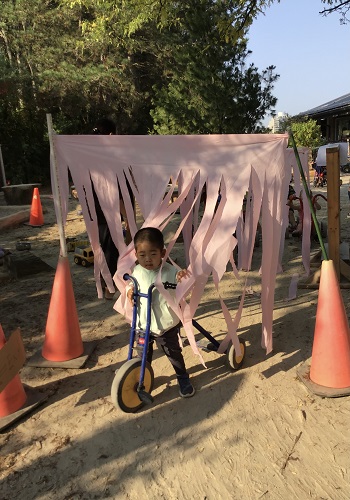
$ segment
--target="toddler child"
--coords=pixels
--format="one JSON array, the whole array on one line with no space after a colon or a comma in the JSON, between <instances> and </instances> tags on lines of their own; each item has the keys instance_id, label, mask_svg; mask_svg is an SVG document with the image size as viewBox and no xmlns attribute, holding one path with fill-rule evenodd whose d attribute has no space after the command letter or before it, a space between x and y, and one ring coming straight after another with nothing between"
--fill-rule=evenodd
<instances>
[{"instance_id":1,"label":"toddler child","mask_svg":"<svg viewBox=\"0 0 350 500\"><path fill-rule=\"evenodd\" d=\"M150 332L158 347L161 348L171 363L176 373L179 386L179 393L182 398L189 398L195 394L195 390L190 381L185 365L179 340L180 322L173 310L169 307L165 299L155 288L152 295L151 319ZM147 294L149 287L154 283L162 262L165 252L163 235L159 229L150 227L140 229L135 235L134 240L135 253L138 263L134 269L132 275L137 281L139 285L139 292ZM185 270L178 271L175 267L166 262L162 268L161 274L162 282L177 283L189 273ZM147 298L138 297L137 329L146 330L147 305ZM147 361L152 363L153 347L153 340L149 341ZM127 293L128 298L133 304L133 285L131 285Z\"/></svg>"}]
</instances>

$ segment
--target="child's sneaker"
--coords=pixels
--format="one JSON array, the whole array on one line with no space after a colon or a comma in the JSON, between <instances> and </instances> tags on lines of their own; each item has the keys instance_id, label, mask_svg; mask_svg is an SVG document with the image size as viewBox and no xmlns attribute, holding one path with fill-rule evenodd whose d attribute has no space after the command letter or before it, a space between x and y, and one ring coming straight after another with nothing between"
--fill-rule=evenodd
<instances>
[{"instance_id":1,"label":"child's sneaker","mask_svg":"<svg viewBox=\"0 0 350 500\"><path fill-rule=\"evenodd\" d=\"M188 377L184 378L178 377L178 381L180 389L179 391L179 395L183 398L187 398L191 397L196 393L195 389L192 385Z\"/></svg>"}]
</instances>

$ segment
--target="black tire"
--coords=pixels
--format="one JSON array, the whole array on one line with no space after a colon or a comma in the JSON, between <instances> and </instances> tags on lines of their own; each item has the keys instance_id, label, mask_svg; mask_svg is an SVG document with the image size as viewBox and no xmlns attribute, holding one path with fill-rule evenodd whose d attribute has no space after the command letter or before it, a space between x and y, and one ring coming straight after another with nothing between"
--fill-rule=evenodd
<instances>
[{"instance_id":1,"label":"black tire","mask_svg":"<svg viewBox=\"0 0 350 500\"><path fill-rule=\"evenodd\" d=\"M78 257L74 257L74 263L76 264L80 264L80 259Z\"/></svg>"},{"instance_id":2,"label":"black tire","mask_svg":"<svg viewBox=\"0 0 350 500\"><path fill-rule=\"evenodd\" d=\"M139 381L141 365L141 359L137 358L133 358L122 365L120 369L117 371L112 384L111 391L111 398L115 407L120 409L124 412L129 413L134 413L145 404L140 399L137 392ZM144 380L144 391L149 394L153 391L154 377L154 373L151 366L147 361Z\"/></svg>"},{"instance_id":3,"label":"black tire","mask_svg":"<svg viewBox=\"0 0 350 500\"><path fill-rule=\"evenodd\" d=\"M83 259L82 259L81 264L84 268L85 267L87 266L87 262Z\"/></svg>"},{"instance_id":4,"label":"black tire","mask_svg":"<svg viewBox=\"0 0 350 500\"><path fill-rule=\"evenodd\" d=\"M350 164L347 164L343 166L343 172L346 173L350 173Z\"/></svg>"},{"instance_id":5,"label":"black tire","mask_svg":"<svg viewBox=\"0 0 350 500\"><path fill-rule=\"evenodd\" d=\"M241 350L242 352L241 356L236 356L235 350L233 345L231 341L226 352L226 362L229 367L233 370L237 370L240 369L244 361L245 356L246 346L245 342L243 339L239 339Z\"/></svg>"}]
</instances>

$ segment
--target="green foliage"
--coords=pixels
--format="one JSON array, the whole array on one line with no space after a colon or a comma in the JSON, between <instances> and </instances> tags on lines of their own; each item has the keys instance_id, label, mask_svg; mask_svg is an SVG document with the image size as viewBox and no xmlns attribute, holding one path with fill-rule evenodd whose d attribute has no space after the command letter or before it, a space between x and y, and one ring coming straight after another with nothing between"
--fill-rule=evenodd
<instances>
[{"instance_id":1,"label":"green foliage","mask_svg":"<svg viewBox=\"0 0 350 500\"><path fill-rule=\"evenodd\" d=\"M246 49L246 42L244 37L239 41L234 39L231 31L234 14L238 15L234 24L238 27L234 34L243 33L241 24L236 20L241 19L237 11L247 6L245 2L229 2L225 4L208 0L183 3L178 12L178 31L171 33L171 42L176 44L177 51L164 65L164 77L161 81L161 85L155 85L154 108L151 112L154 122L154 130L160 134L225 133L248 133L256 131L261 127L260 122L268 110L272 110L277 101L271 94L274 83L278 77L274 72L274 66L269 67L261 75L253 64L247 66L246 61L250 54Z\"/></svg>"},{"instance_id":2,"label":"green foliage","mask_svg":"<svg viewBox=\"0 0 350 500\"><path fill-rule=\"evenodd\" d=\"M292 117L289 124L295 140L297 147L307 147L313 150L317 148L322 145L324 141L321 134L321 127L317 124L316 120L293 120Z\"/></svg>"},{"instance_id":3,"label":"green foliage","mask_svg":"<svg viewBox=\"0 0 350 500\"><path fill-rule=\"evenodd\" d=\"M267 111L272 111L276 101L272 95L273 85L277 77L272 66L260 74L255 66L247 63L246 37L253 19L273 2L260 0L250 1L239 0L220 2L213 0L190 0L186 2L163 0L3 0L0 4L0 138L7 177L14 183L44 181L49 179L49 150L47 136L46 113L51 113L56 132L70 134L89 133L98 117L107 116L116 120L119 134L169 133L208 133L247 132L261 130L260 121Z\"/></svg>"}]
</instances>

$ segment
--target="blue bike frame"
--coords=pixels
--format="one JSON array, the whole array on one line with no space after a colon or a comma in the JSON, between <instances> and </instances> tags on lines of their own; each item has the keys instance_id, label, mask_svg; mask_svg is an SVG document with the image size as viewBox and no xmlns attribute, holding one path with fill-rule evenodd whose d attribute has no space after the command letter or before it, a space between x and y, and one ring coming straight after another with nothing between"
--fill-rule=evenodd
<instances>
[{"instance_id":1,"label":"blue bike frame","mask_svg":"<svg viewBox=\"0 0 350 500\"><path fill-rule=\"evenodd\" d=\"M141 293L139 289L139 285L136 279L132 276L128 274L124 274L123 279L126 281L132 280L134 286L133 297L133 312L128 353L128 360L132 359L135 341L136 333L137 312L138 298L142 297L147 299L146 328L144 332L144 344L141 359L141 365L139 383L137 391L144 390L144 378L147 360L147 354L151 331L150 333L151 318L152 296L155 285L153 284L150 286L147 293ZM210 350L217 351L220 345L220 343L196 321L192 320L193 326L208 340L213 344ZM164 283L165 288L176 288L176 284Z\"/></svg>"},{"instance_id":2,"label":"blue bike frame","mask_svg":"<svg viewBox=\"0 0 350 500\"><path fill-rule=\"evenodd\" d=\"M128 356L128 360L132 359L133 355L134 346L136 333L137 311L138 299L142 297L147 299L147 307L146 324L146 328L144 332L144 344L142 352L141 360L141 364L139 384L138 390L142 390L144 388L143 385L146 366L147 360L147 356L148 346L150 338L151 311L152 301L152 295L154 287L153 283L149 288L147 293L141 293L139 289L139 285L137 281L134 277L124 273L123 279L126 281L131 280L134 286L133 297L133 312L130 337L129 344Z\"/></svg>"}]
</instances>

